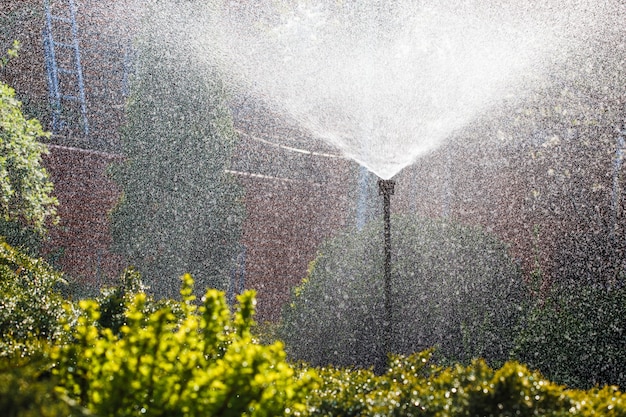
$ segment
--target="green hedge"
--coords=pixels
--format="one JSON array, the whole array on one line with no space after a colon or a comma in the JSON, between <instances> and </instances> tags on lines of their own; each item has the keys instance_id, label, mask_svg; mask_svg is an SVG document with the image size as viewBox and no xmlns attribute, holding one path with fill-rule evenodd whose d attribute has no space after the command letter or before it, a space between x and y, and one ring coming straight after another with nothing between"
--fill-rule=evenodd
<instances>
[{"instance_id":1,"label":"green hedge","mask_svg":"<svg viewBox=\"0 0 626 417\"><path fill-rule=\"evenodd\" d=\"M199 308L193 301L191 276L185 275L181 294L183 299L175 310L169 303L155 310L150 307L145 293L138 293L126 302L126 323L119 328L119 334L115 334L112 329L99 324L100 314L98 302L91 300L80 300L75 323L65 323L65 330L73 335L74 342L54 348L51 357L55 364L53 374L58 380L57 391L98 416L271 416L290 415L304 410L303 401L314 381L312 373L305 373L298 376L285 360L285 354L280 341L266 347L255 342L250 331L254 309L253 292L248 292L239 297L239 303L232 317L224 295L215 290L209 290Z\"/></svg>"},{"instance_id":2,"label":"green hedge","mask_svg":"<svg viewBox=\"0 0 626 417\"><path fill-rule=\"evenodd\" d=\"M74 304L66 303L62 319L65 337L54 339L30 335L26 341L33 349L30 355L13 354L10 358L0 358L0 415L5 416L263 416L540 416L626 416L626 396L612 387L578 390L555 384L516 362L508 362L495 371L482 360L474 360L468 365L441 367L433 364L431 350L406 356L392 355L386 373L378 375L367 369L312 368L303 366L298 370L288 363L281 343L260 345L252 334L254 307L253 292L244 293L232 314L222 293L210 289L200 305L194 302L191 277L184 276L181 302L154 303L142 292L136 275L129 273L118 290L98 300L82 300Z\"/></svg>"},{"instance_id":3,"label":"green hedge","mask_svg":"<svg viewBox=\"0 0 626 417\"><path fill-rule=\"evenodd\" d=\"M60 274L52 269L45 261L31 257L9 245L0 238L0 356L11 356L17 353L21 355L32 353L31 345L35 345L41 340L55 340L62 336L60 321L64 314L62 306L63 299L58 289L65 282Z\"/></svg>"},{"instance_id":4,"label":"green hedge","mask_svg":"<svg viewBox=\"0 0 626 417\"><path fill-rule=\"evenodd\" d=\"M447 361L469 363L474 357L484 357L493 364L501 364L509 358L520 320L528 303L520 269L509 256L507 247L496 238L482 230L445 221L406 216L392 217L392 268L393 352L406 354L437 346L437 354ZM295 292L291 304L285 309L279 335L285 341L288 353L293 358L317 365L332 364L338 366L356 365L366 367L376 362L381 355L382 324L384 315L383 284L383 243L382 222L375 222L360 232L350 232L335 238L323 245L304 282Z\"/></svg>"},{"instance_id":5,"label":"green hedge","mask_svg":"<svg viewBox=\"0 0 626 417\"><path fill-rule=\"evenodd\" d=\"M391 359L389 370L383 375L378 376L369 370L357 370L326 368L318 370L323 384L309 396L309 416L356 416L418 416L422 417L473 416L626 416L626 396L611 387L586 391L567 389L563 386L555 384L516 362L508 362L500 369L494 370L481 360L475 360L469 365L440 368L430 363L430 350L408 356L396 356Z\"/></svg>"},{"instance_id":6,"label":"green hedge","mask_svg":"<svg viewBox=\"0 0 626 417\"><path fill-rule=\"evenodd\" d=\"M604 287L569 281L553 285L548 295L538 301L524 322L524 329L519 336L516 349L516 358L534 368L540 369L548 378L572 387L585 388L607 384L619 386L622 390L626 389L626 286Z\"/></svg>"},{"instance_id":7,"label":"green hedge","mask_svg":"<svg viewBox=\"0 0 626 417\"><path fill-rule=\"evenodd\" d=\"M68 417L89 416L88 412L71 401L69 401L56 391L56 382L50 373L51 362L47 356L47 346L41 344L37 353L27 358L0 358L0 414L4 417Z\"/></svg>"}]
</instances>

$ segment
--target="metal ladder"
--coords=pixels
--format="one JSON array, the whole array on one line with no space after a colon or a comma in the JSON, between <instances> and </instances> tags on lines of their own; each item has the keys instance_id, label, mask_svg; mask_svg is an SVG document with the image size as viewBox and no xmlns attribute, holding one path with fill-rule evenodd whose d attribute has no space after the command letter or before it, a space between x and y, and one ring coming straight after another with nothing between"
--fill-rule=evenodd
<instances>
[{"instance_id":1,"label":"metal ladder","mask_svg":"<svg viewBox=\"0 0 626 417\"><path fill-rule=\"evenodd\" d=\"M44 41L44 48L46 67L49 89L49 97L52 109L52 131L56 134L67 134L71 132L81 132L87 137L89 133L83 74L82 70L76 18L76 6L74 0L44 0L45 14Z\"/></svg>"},{"instance_id":2,"label":"metal ladder","mask_svg":"<svg viewBox=\"0 0 626 417\"><path fill-rule=\"evenodd\" d=\"M611 233L611 238L615 239L615 233L618 227L618 222L620 219L620 210L622 195L622 186L620 183L621 172L624 161L626 148L626 117L617 130L616 146L615 155L613 162L612 188L611 201L612 222Z\"/></svg>"}]
</instances>

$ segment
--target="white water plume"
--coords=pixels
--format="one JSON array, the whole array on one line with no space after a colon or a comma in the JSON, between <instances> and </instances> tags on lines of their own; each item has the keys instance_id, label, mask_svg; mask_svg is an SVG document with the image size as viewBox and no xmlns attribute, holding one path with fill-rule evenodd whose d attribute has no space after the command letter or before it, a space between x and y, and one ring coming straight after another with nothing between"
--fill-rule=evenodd
<instances>
[{"instance_id":1,"label":"white water plume","mask_svg":"<svg viewBox=\"0 0 626 417\"><path fill-rule=\"evenodd\" d=\"M267 102L276 110L290 116L311 133L336 146L344 155L357 161L382 178L390 178L421 155L437 147L456 130L461 128L504 96L529 89L528 81L582 32L597 26L599 6L579 1L544 2L540 5L502 1L479 2L461 1L440 4L434 1L352 2L269 1L223 3L219 8L198 1L196 19L185 21L186 28L177 27L194 46L196 53L219 67L233 86L244 90Z\"/></svg>"}]
</instances>

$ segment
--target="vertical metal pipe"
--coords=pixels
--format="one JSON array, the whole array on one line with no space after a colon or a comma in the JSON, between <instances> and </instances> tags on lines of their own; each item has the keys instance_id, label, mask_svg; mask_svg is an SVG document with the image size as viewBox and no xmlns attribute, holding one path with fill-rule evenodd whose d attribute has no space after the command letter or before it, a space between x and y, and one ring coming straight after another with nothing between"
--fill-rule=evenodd
<instances>
[{"instance_id":1,"label":"vertical metal pipe","mask_svg":"<svg viewBox=\"0 0 626 417\"><path fill-rule=\"evenodd\" d=\"M383 324L383 344L377 368L378 373L383 373L386 367L387 355L391 349L392 325L391 285L391 238L390 215L390 196L394 194L395 180L378 180L379 192L383 197L384 221L384 300L385 316Z\"/></svg>"}]
</instances>

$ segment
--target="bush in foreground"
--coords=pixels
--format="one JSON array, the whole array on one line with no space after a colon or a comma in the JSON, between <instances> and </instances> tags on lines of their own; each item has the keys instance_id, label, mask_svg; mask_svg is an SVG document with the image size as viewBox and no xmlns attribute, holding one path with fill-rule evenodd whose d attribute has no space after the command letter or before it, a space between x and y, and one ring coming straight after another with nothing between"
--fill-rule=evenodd
<instances>
[{"instance_id":1,"label":"bush in foreground","mask_svg":"<svg viewBox=\"0 0 626 417\"><path fill-rule=\"evenodd\" d=\"M311 373L306 373L297 378L293 369L288 365L280 341L266 347L255 343L250 330L254 308L253 292L248 292L239 297L239 304L232 318L223 294L215 290L208 290L200 308L193 303L191 276L186 275L181 293L183 300L177 313L168 304L153 312L146 313L146 295L141 292L128 301L126 315L127 323L121 327L119 335L97 323L101 313L95 301L84 300L79 302L79 316L75 326L66 323L66 330L74 334L75 342L57 348L51 353L55 364L54 375L59 381L59 389L62 394L99 416L275 416L291 414L303 409L302 403L313 380Z\"/></svg>"},{"instance_id":2,"label":"bush in foreground","mask_svg":"<svg viewBox=\"0 0 626 417\"><path fill-rule=\"evenodd\" d=\"M241 296L235 312L231 314L223 294L210 290L199 307L193 302L191 277L185 276L181 302L155 303L136 287L133 275L128 275L126 289L112 298L123 302L123 311L113 310L113 320L103 320L102 312L110 311L95 300L83 300L69 309L65 325L67 337L56 341L34 338L30 344L37 347L36 352L24 357L0 358L0 415L5 416L207 416L513 416L626 415L626 396L610 387L574 391L555 384L515 362L507 362L501 369L495 370L479 359L466 366L456 365L444 368L431 364L431 351L404 356L393 356L386 373L377 376L370 370L303 367L298 373L287 363L281 344L259 345L250 332L255 305L251 293Z\"/></svg>"},{"instance_id":3,"label":"bush in foreground","mask_svg":"<svg viewBox=\"0 0 626 417\"><path fill-rule=\"evenodd\" d=\"M56 384L49 371L51 363L46 355L47 349L45 345L39 345L40 351L26 358L0 358L0 414L4 417L78 417L90 415L87 411L67 400L55 390Z\"/></svg>"},{"instance_id":4,"label":"bush in foreground","mask_svg":"<svg viewBox=\"0 0 626 417\"><path fill-rule=\"evenodd\" d=\"M622 416L626 415L626 396L611 387L586 391L574 390L553 383L516 362L508 362L500 369L494 370L481 360L475 360L469 365L440 368L430 364L430 350L411 355L392 357L388 371L379 377L369 370L355 370L324 368L319 371L322 382L319 388L313 391L308 404L310 416L418 416L431 417L464 416Z\"/></svg>"},{"instance_id":5,"label":"bush in foreground","mask_svg":"<svg viewBox=\"0 0 626 417\"><path fill-rule=\"evenodd\" d=\"M626 389L626 287L622 285L610 287L593 286L582 282L570 282L555 284L545 298L538 301L524 322L524 331L519 334L515 355L517 359L539 370L549 378L557 382L584 389L606 384L619 386L622 390Z\"/></svg>"},{"instance_id":6,"label":"bush in foreground","mask_svg":"<svg viewBox=\"0 0 626 417\"><path fill-rule=\"evenodd\" d=\"M29 354L35 344L42 340L52 341L61 337L62 329L59 321L64 316L63 299L57 287L64 282L61 274L55 271L41 259L33 258L16 249L9 245L0 237L0 356L10 356L16 353L23 354Z\"/></svg>"}]
</instances>

